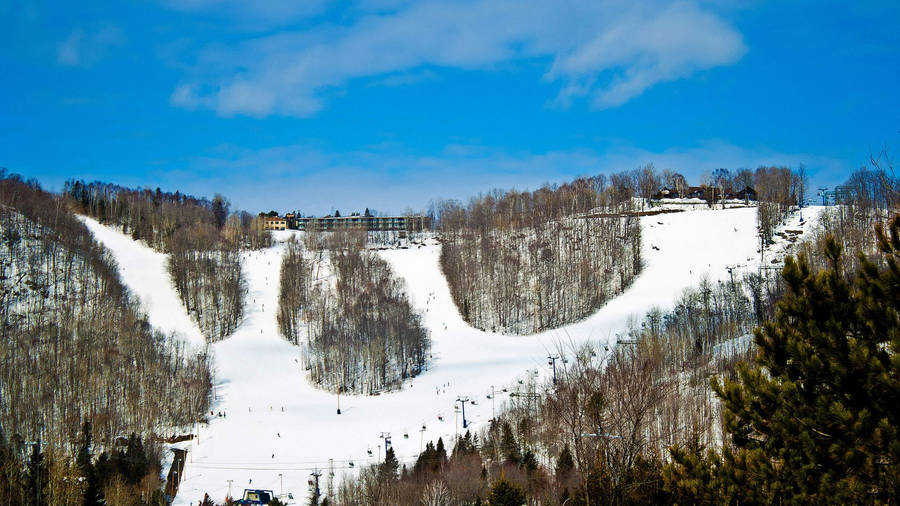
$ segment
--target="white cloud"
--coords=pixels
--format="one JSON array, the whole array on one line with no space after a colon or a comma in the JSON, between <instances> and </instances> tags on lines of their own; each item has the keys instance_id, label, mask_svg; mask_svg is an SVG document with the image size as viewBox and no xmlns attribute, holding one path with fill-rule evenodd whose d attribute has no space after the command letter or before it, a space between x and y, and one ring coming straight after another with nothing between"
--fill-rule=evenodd
<instances>
[{"instance_id":1,"label":"white cloud","mask_svg":"<svg viewBox=\"0 0 900 506\"><path fill-rule=\"evenodd\" d=\"M647 10L626 13L613 27L599 33L589 41L556 59L547 77L564 79L575 85L566 88L559 96L564 99L570 94L593 94L593 104L599 107L609 107L621 105L656 83L685 77L699 70L732 63L742 56L746 50L739 34L714 15L690 3L680 2L668 6L661 10ZM594 86L596 75L606 70L618 71L605 87Z\"/></svg>"},{"instance_id":2,"label":"white cloud","mask_svg":"<svg viewBox=\"0 0 900 506\"><path fill-rule=\"evenodd\" d=\"M62 41L57 46L57 62L65 66L86 67L93 66L101 60L110 47L118 46L124 43L124 36L118 27L110 24L103 24L90 29L76 28Z\"/></svg>"},{"instance_id":3,"label":"white cloud","mask_svg":"<svg viewBox=\"0 0 900 506\"><path fill-rule=\"evenodd\" d=\"M180 84L171 98L174 105L212 108L223 114L308 116L318 111L332 91L355 79L387 79L396 75L413 75L424 67L447 67L490 71L507 62L546 60L550 63L544 79L562 84L555 102L564 106L583 97L596 107L619 106L658 83L687 77L698 71L736 62L746 51L741 35L708 7L685 1L673 3L661 1L631 2L620 0L549 0L526 2L514 0L425 0L421 2L358 4L349 24L286 31L262 37L248 38L227 47L210 47L198 54L195 77ZM214 0L193 0L204 5Z\"/></svg>"}]
</instances>

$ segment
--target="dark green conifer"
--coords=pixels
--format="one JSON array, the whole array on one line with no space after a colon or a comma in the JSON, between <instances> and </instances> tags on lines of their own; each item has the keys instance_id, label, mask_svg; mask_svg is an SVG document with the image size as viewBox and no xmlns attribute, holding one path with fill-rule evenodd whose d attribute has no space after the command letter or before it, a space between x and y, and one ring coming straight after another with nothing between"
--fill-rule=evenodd
<instances>
[{"instance_id":1,"label":"dark green conifer","mask_svg":"<svg viewBox=\"0 0 900 506\"><path fill-rule=\"evenodd\" d=\"M567 480L574 468L574 460L567 442L558 456L555 472L558 480L563 481Z\"/></svg>"},{"instance_id":2,"label":"dark green conifer","mask_svg":"<svg viewBox=\"0 0 900 506\"><path fill-rule=\"evenodd\" d=\"M517 465L521 462L522 458L521 452L509 423L505 422L502 425L501 450L503 458L509 463Z\"/></svg>"},{"instance_id":3,"label":"dark green conifer","mask_svg":"<svg viewBox=\"0 0 900 506\"><path fill-rule=\"evenodd\" d=\"M860 269L852 283L842 272L841 249L833 238L826 241L825 252L829 268L813 274L805 257L786 259L783 275L788 291L777 305L775 321L768 322L755 333L758 353L754 364L739 366L740 381L713 381L713 387L723 401L723 419L729 440L721 460L713 454L704 456L702 450L672 452L679 465L666 471L667 481L677 492L693 494L692 501L715 500L757 503L788 502L858 503L891 502L900 496L900 408L900 316L900 216L891 223L890 236L877 229L880 258L860 258Z\"/></svg>"},{"instance_id":4,"label":"dark green conifer","mask_svg":"<svg viewBox=\"0 0 900 506\"><path fill-rule=\"evenodd\" d=\"M399 463L395 455L395 453L392 447L388 447L386 451L384 461L380 466L378 472L378 478L381 483L387 483L396 481L398 477Z\"/></svg>"},{"instance_id":5,"label":"dark green conifer","mask_svg":"<svg viewBox=\"0 0 900 506\"><path fill-rule=\"evenodd\" d=\"M525 494L521 489L501 476L493 485L488 495L488 501L491 506L522 506L525 502Z\"/></svg>"}]
</instances>

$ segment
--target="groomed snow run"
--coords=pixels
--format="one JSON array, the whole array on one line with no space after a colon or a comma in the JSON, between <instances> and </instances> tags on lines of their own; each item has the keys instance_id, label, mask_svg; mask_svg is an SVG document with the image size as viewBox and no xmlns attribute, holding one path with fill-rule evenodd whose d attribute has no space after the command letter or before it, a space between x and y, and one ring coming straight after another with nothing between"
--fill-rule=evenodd
<instances>
[{"instance_id":1,"label":"groomed snow run","mask_svg":"<svg viewBox=\"0 0 900 506\"><path fill-rule=\"evenodd\" d=\"M332 468L336 487L342 475L379 460L383 453L383 434L388 432L399 461L411 465L424 442L442 437L449 447L463 420L454 412L457 396L467 396L478 403L465 405L466 420L473 431L481 430L492 416L492 401L486 397L494 386L497 412L521 379L537 371L542 381L548 378L547 354L589 341L614 344L617 333L625 329L630 315L641 317L652 306L669 307L685 288L696 286L704 276L712 281L726 279L729 267L754 270L760 265L755 207L713 211L695 211L642 217L644 270L626 291L587 319L562 328L527 337L492 334L473 329L460 318L438 264L439 245L380 252L407 285L409 295L431 333L433 358L427 372L405 384L402 391L374 396L340 396L341 415L336 414L337 396L311 388L299 363L299 348L279 337L275 319L283 242L263 251L245 253L242 260L249 287L245 321L231 337L213 345L216 385L213 412L226 414L200 426L198 438L181 446L190 450L176 504L195 504L207 493L217 502L223 501L231 486L232 495L239 498L245 488L270 489L297 504L305 500L312 470L321 469L320 488L326 493ZM186 316L164 270L164 263L151 250L108 228L85 220L98 238L113 251L126 284L140 296L154 326L188 332L172 322ZM796 214L786 228L807 230L815 219L800 224ZM785 244L777 244L765 255L768 263ZM293 232L278 232L275 239L284 240ZM818 213L812 210L803 211L807 218Z\"/></svg>"},{"instance_id":2,"label":"groomed snow run","mask_svg":"<svg viewBox=\"0 0 900 506\"><path fill-rule=\"evenodd\" d=\"M167 268L168 262L168 255L154 251L143 243L135 241L115 228L100 224L97 220L84 216L78 216L92 233L95 239L113 253L121 279L131 292L138 297L151 325L157 330L182 340L198 351L205 345L205 340L197 324L189 316L177 293Z\"/></svg>"}]
</instances>

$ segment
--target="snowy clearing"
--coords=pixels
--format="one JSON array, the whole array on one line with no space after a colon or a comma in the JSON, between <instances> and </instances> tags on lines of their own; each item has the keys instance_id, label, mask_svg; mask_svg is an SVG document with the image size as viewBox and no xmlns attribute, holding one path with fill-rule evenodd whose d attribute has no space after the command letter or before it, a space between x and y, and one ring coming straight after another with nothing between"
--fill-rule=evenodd
<instances>
[{"instance_id":1,"label":"snowy clearing","mask_svg":"<svg viewBox=\"0 0 900 506\"><path fill-rule=\"evenodd\" d=\"M500 389L514 391L517 381L536 370L541 379L548 379L547 354L589 341L613 343L632 315L640 317L652 306L667 308L685 288L695 286L704 276L713 281L727 278L729 265L740 270L758 268L760 260L755 207L655 215L642 218L644 270L622 295L610 301L600 311L580 322L530 337L497 335L473 329L460 318L438 264L440 245L379 252L407 284L409 296L431 333L433 359L426 373L406 383L402 391L370 397L340 396L341 415L336 415L337 396L310 387L300 366L299 349L279 336L275 319L283 241L294 232L276 232L277 245L266 250L242 254L249 289L244 322L232 336L211 346L215 359L216 399L212 411L225 413L200 426L198 439L178 445L190 452L176 504L196 504L207 491L216 502L225 499L230 483L233 496L240 496L244 488L270 489L300 502L306 497L310 473L317 468L323 471L321 489L327 492L329 469L333 466L336 485L342 475L379 460L383 450L382 433L388 433L400 463L413 463L422 443L442 437L449 445L462 424L454 410L458 396L467 396L478 403L464 406L470 429L479 430L492 416L492 401L486 397L494 386L497 412L509 395ZM201 334L184 310L165 270L165 256L89 219L84 219L97 238L115 254L124 283L140 297L153 325L164 331L173 331L194 343L203 343ZM808 219L801 225L796 214L785 228L808 230L815 220ZM779 243L768 249L766 264L786 245ZM809 219L817 210L803 210Z\"/></svg>"}]
</instances>

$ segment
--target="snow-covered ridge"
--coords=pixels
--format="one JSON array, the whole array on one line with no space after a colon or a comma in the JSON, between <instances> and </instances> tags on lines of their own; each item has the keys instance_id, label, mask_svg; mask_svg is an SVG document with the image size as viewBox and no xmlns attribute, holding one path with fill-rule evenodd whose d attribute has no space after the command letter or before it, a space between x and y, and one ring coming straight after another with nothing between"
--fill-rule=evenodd
<instances>
[{"instance_id":1,"label":"snow-covered ridge","mask_svg":"<svg viewBox=\"0 0 900 506\"><path fill-rule=\"evenodd\" d=\"M218 502L225 497L230 483L233 495L239 495L244 488L263 488L291 494L297 502L305 498L309 473L315 468L324 470L322 488L327 490L329 470L334 469L336 483L342 474L379 459L387 432L401 462L412 463L423 442L443 437L448 444L463 423L454 410L458 395L477 400L477 405L466 405L466 421L477 431L501 408L506 395L518 386L518 379L534 373L547 378L546 354L588 341L605 342L627 327L629 315L642 315L653 306L667 308L686 287L695 286L704 276L714 281L728 277L728 268L757 269L760 259L755 207L665 214L641 217L644 269L629 288L593 315L580 322L529 337L506 336L474 330L461 319L439 267L440 245L379 251L407 285L412 305L422 312L432 339L432 367L398 392L371 397L340 396L341 415L336 414L338 398L309 386L299 362L299 349L278 336L276 321L279 269L284 247L281 243L267 250L243 253L242 260L249 287L245 321L232 336L211 346L216 362L216 399L210 423L201 425L198 439L184 445L191 451L176 504L196 503L207 491ZM125 282L139 297L149 296L151 321L173 326L160 298L167 278L151 261L147 249L98 225L89 225L119 260ZM800 225L795 215L788 228L807 230L812 221ZM171 302L184 312L171 286ZM495 403L485 397L493 388L497 393ZM282 240L292 232L277 233L276 238ZM146 275L136 273L146 267Z\"/></svg>"}]
</instances>

